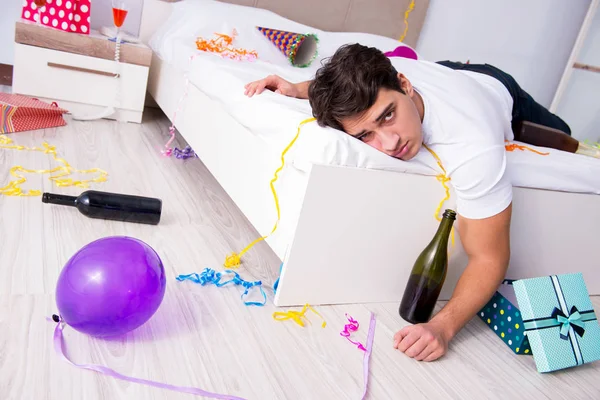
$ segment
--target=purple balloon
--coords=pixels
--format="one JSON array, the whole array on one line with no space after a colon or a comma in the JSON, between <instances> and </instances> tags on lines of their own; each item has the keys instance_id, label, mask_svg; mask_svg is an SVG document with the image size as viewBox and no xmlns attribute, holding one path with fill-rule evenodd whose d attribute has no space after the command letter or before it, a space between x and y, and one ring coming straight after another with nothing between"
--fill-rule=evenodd
<instances>
[{"instance_id":1,"label":"purple balloon","mask_svg":"<svg viewBox=\"0 0 600 400\"><path fill-rule=\"evenodd\" d=\"M90 243L73 255L62 270L58 280L56 291L56 300L61 319L68 325L81 332L97 337L107 337L121 335L139 327L152 317L162 302L166 287L166 279L163 264L157 253L145 243L135 238L121 236L103 238Z\"/></svg>"}]
</instances>

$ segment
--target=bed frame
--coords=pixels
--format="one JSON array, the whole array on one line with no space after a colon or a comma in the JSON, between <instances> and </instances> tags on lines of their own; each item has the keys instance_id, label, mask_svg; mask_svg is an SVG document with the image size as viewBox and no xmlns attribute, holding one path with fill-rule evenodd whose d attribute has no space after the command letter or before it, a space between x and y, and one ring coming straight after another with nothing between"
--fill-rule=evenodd
<instances>
[{"instance_id":1,"label":"bed frame","mask_svg":"<svg viewBox=\"0 0 600 400\"><path fill-rule=\"evenodd\" d=\"M300 214L291 243L278 255L282 262L281 276L274 302L278 306L380 302L399 302L415 259L431 238L438 224L433 213L443 195L443 189L435 178L420 175L322 165L315 165L311 171ZM515 188L511 229L511 259L507 277L514 279L575 272L582 272L590 294L600 295L600 258L592 253L600 236L600 196L520 188ZM268 163L275 170L279 162L278 155L256 140L219 105L191 84L186 102L178 112L176 128L198 154L200 158L252 224L262 234L269 232L274 221L273 200L268 183L272 177L259 163ZM154 56L151 65L148 92L167 116L171 117L183 92L184 80L182 72ZM141 33L142 42L147 43L154 30L169 13L170 3L157 0L145 0ZM449 272L440 299L449 299L456 284L466 265L467 259L457 234L456 243L450 250ZM455 207L455 196L451 189L451 198L445 207ZM273 154L266 162L257 160L265 154ZM202 110L203 118L197 118L198 110Z\"/></svg>"}]
</instances>

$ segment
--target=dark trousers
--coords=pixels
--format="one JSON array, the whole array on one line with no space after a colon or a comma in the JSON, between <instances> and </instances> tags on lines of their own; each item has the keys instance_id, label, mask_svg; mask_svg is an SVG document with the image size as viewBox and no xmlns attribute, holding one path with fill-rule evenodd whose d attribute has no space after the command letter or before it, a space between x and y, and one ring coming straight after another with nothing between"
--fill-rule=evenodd
<instances>
[{"instance_id":1,"label":"dark trousers","mask_svg":"<svg viewBox=\"0 0 600 400\"><path fill-rule=\"evenodd\" d=\"M445 61L441 61L437 63L456 70L467 70L485 74L493 77L500 81L508 90L513 99L512 122L514 128L518 123L526 121L552 128L557 129L571 136L571 130L567 123L538 103L526 92L521 88L512 76L497 68L488 64L466 64L458 62Z\"/></svg>"}]
</instances>

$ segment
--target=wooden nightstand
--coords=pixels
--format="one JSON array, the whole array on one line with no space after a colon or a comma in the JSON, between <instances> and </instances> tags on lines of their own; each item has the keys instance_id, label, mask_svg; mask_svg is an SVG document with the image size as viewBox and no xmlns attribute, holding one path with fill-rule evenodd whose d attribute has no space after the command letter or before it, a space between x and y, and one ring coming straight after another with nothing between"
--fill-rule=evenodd
<instances>
[{"instance_id":1,"label":"wooden nightstand","mask_svg":"<svg viewBox=\"0 0 600 400\"><path fill-rule=\"evenodd\" d=\"M120 63L115 62L115 43L104 36L92 31L88 36L53 29L26 22L17 22L15 34L15 51L13 81L13 92L30 96L51 102L56 101L61 107L76 115L96 115L108 106L115 106L116 113L107 118L140 123L142 119L150 64L152 57L152 50L143 44L120 44ZM116 100L117 90L121 93Z\"/></svg>"}]
</instances>

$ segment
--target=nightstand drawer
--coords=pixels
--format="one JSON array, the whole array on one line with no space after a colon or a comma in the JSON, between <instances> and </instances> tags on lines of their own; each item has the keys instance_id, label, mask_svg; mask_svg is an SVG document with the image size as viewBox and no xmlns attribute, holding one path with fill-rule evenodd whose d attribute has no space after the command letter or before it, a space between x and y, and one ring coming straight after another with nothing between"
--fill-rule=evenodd
<instances>
[{"instance_id":1,"label":"nightstand drawer","mask_svg":"<svg viewBox=\"0 0 600 400\"><path fill-rule=\"evenodd\" d=\"M103 59L32 46L15 43L15 55L13 79L13 92L36 97L52 99L98 106L109 106L114 105L123 110L143 111L149 67L120 63ZM119 104L115 103L118 88L120 92Z\"/></svg>"}]
</instances>

